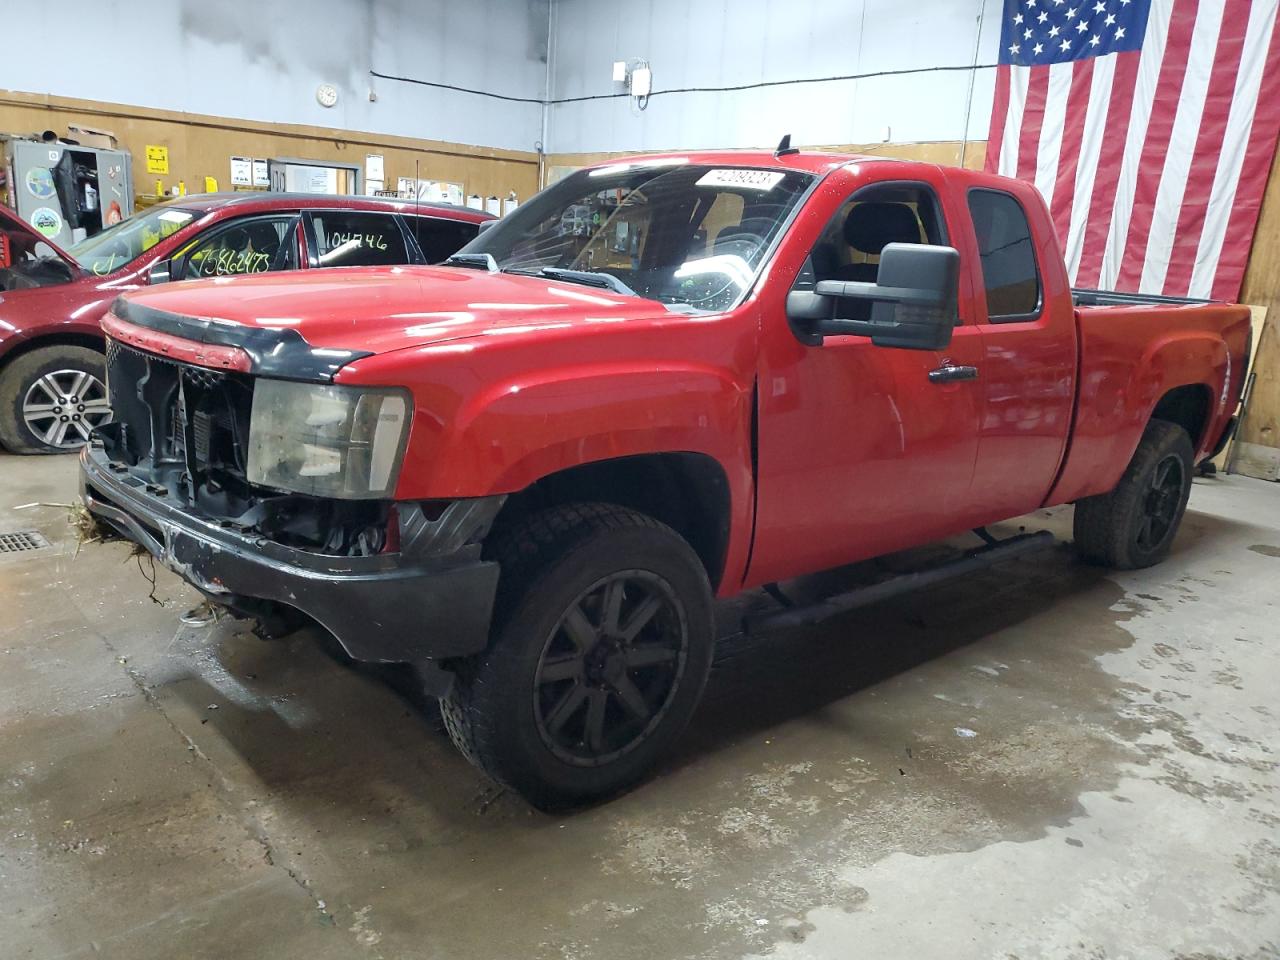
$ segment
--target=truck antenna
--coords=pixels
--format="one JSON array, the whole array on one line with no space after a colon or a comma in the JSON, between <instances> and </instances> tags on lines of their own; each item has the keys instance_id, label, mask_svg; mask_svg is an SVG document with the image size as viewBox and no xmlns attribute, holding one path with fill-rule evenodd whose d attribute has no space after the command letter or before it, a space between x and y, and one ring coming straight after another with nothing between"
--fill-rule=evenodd
<instances>
[{"instance_id":1,"label":"truck antenna","mask_svg":"<svg viewBox=\"0 0 1280 960\"><path fill-rule=\"evenodd\" d=\"M799 153L799 148L791 147L791 135L788 133L783 136L779 142L774 154L776 158Z\"/></svg>"}]
</instances>

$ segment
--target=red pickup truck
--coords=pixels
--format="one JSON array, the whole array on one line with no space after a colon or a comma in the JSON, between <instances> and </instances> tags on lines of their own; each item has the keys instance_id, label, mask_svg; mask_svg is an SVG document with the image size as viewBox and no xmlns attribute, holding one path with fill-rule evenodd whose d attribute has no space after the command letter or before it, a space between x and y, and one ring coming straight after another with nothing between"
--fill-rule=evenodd
<instances>
[{"instance_id":1,"label":"red pickup truck","mask_svg":"<svg viewBox=\"0 0 1280 960\"><path fill-rule=\"evenodd\" d=\"M936 165L782 150L643 156L581 171L550 187L439 267L412 266L186 283L119 299L105 320L113 421L82 454L82 491L88 510L170 566L213 601L281 630L299 613L326 627L355 660L412 663L442 704L452 737L472 762L542 806L604 797L637 781L678 738L700 698L714 650L713 599L781 581L975 529L1049 505L1075 502L1075 542L1087 560L1127 569L1152 564L1167 554L1186 505L1194 467L1225 443L1242 388L1250 322L1245 307L1071 290L1049 216L1037 191L1024 183ZM1038 536L988 544L953 564L902 581L911 586L1019 552ZM871 600L899 588L891 581L778 615L794 623Z\"/></svg>"}]
</instances>

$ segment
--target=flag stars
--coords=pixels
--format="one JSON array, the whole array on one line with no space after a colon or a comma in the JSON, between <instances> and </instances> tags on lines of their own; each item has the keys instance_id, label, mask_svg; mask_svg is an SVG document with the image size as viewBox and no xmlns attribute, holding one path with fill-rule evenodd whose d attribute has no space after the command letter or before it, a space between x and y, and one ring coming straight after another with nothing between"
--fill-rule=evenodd
<instances>
[{"instance_id":1,"label":"flag stars","mask_svg":"<svg viewBox=\"0 0 1280 960\"><path fill-rule=\"evenodd\" d=\"M1115 39L1118 40L1123 39L1125 35L1125 27L1120 27L1116 29L1115 35Z\"/></svg>"},{"instance_id":2,"label":"flag stars","mask_svg":"<svg viewBox=\"0 0 1280 960\"><path fill-rule=\"evenodd\" d=\"M1076 8L1069 8L1065 15L1068 20L1072 19L1076 16L1077 12Z\"/></svg>"},{"instance_id":3,"label":"flag stars","mask_svg":"<svg viewBox=\"0 0 1280 960\"><path fill-rule=\"evenodd\" d=\"M1035 8L1037 5L1037 0L1026 0L1026 7L1030 9L1031 8Z\"/></svg>"},{"instance_id":4,"label":"flag stars","mask_svg":"<svg viewBox=\"0 0 1280 960\"><path fill-rule=\"evenodd\" d=\"M1070 40L1064 39L1060 45L1060 50L1064 52L1069 50L1071 46Z\"/></svg>"},{"instance_id":5,"label":"flag stars","mask_svg":"<svg viewBox=\"0 0 1280 960\"><path fill-rule=\"evenodd\" d=\"M1021 25L1024 21L1023 14L1019 13L1014 16L1013 21L1014 25Z\"/></svg>"},{"instance_id":6,"label":"flag stars","mask_svg":"<svg viewBox=\"0 0 1280 960\"><path fill-rule=\"evenodd\" d=\"M1036 57L1042 54L1044 48L1042 44L1036 43L1033 48L1033 53Z\"/></svg>"},{"instance_id":7,"label":"flag stars","mask_svg":"<svg viewBox=\"0 0 1280 960\"><path fill-rule=\"evenodd\" d=\"M1048 20L1048 16L1047 12L1042 12L1038 15L1037 20L1040 24L1044 24Z\"/></svg>"},{"instance_id":8,"label":"flag stars","mask_svg":"<svg viewBox=\"0 0 1280 960\"><path fill-rule=\"evenodd\" d=\"M1024 39L1031 39L1032 35L1032 30L1027 28L1024 32Z\"/></svg>"},{"instance_id":9,"label":"flag stars","mask_svg":"<svg viewBox=\"0 0 1280 960\"><path fill-rule=\"evenodd\" d=\"M1008 48L1010 55L1017 55L1020 51L1020 44L1014 43Z\"/></svg>"},{"instance_id":10,"label":"flag stars","mask_svg":"<svg viewBox=\"0 0 1280 960\"><path fill-rule=\"evenodd\" d=\"M1101 43L1099 35L1093 35L1089 41L1089 45L1092 47L1096 47Z\"/></svg>"},{"instance_id":11,"label":"flag stars","mask_svg":"<svg viewBox=\"0 0 1280 960\"><path fill-rule=\"evenodd\" d=\"M1054 38L1058 36L1061 31L1058 26L1055 25L1050 28L1049 33L1049 38Z\"/></svg>"},{"instance_id":12,"label":"flag stars","mask_svg":"<svg viewBox=\"0 0 1280 960\"><path fill-rule=\"evenodd\" d=\"M1101 13L1105 11L1106 7L1104 3L1100 0L1093 7L1094 12Z\"/></svg>"},{"instance_id":13,"label":"flag stars","mask_svg":"<svg viewBox=\"0 0 1280 960\"><path fill-rule=\"evenodd\" d=\"M1104 22L1104 26L1111 26L1115 24L1116 18L1114 15L1108 14Z\"/></svg>"},{"instance_id":14,"label":"flag stars","mask_svg":"<svg viewBox=\"0 0 1280 960\"><path fill-rule=\"evenodd\" d=\"M1077 32L1082 33L1087 32L1089 28L1089 24L1085 21L1081 20L1076 24L1076 28Z\"/></svg>"}]
</instances>

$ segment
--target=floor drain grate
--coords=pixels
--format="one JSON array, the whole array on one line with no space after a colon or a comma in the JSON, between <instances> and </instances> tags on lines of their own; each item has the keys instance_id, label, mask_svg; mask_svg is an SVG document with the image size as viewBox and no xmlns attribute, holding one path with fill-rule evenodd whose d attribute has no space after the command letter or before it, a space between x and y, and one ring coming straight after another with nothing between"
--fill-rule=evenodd
<instances>
[{"instance_id":1,"label":"floor drain grate","mask_svg":"<svg viewBox=\"0 0 1280 960\"><path fill-rule=\"evenodd\" d=\"M50 546L48 540L39 532L32 530L24 531L0 532L0 554L6 554L28 552L43 549Z\"/></svg>"}]
</instances>

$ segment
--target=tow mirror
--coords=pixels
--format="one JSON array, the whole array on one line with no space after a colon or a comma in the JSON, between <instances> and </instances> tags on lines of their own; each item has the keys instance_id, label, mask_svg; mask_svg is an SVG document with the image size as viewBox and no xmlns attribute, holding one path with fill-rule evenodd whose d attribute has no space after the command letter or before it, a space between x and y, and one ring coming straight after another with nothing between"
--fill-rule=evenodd
<instances>
[{"instance_id":1,"label":"tow mirror","mask_svg":"<svg viewBox=\"0 0 1280 960\"><path fill-rule=\"evenodd\" d=\"M950 342L958 313L959 254L954 248L932 245L892 243L882 249L876 283L826 280L817 282L814 291L792 291L787 300L788 317L807 342L820 345L824 336L867 335L875 346L928 350L944 349ZM838 314L852 302L870 302L870 319L844 319Z\"/></svg>"},{"instance_id":2,"label":"tow mirror","mask_svg":"<svg viewBox=\"0 0 1280 960\"><path fill-rule=\"evenodd\" d=\"M148 282L153 285L168 282L171 278L172 262L169 260L160 260L151 266L148 277Z\"/></svg>"},{"instance_id":3,"label":"tow mirror","mask_svg":"<svg viewBox=\"0 0 1280 960\"><path fill-rule=\"evenodd\" d=\"M483 221L478 224L477 232L482 233L496 225L499 221L496 219L489 220Z\"/></svg>"}]
</instances>

